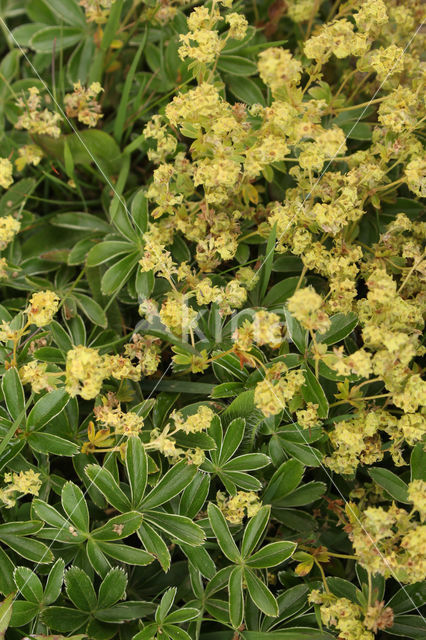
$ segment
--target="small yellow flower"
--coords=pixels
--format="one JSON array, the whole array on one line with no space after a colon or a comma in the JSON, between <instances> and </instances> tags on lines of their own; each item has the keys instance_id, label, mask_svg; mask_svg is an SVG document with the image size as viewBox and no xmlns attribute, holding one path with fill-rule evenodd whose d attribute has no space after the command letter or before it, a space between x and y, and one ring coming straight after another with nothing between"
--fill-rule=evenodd
<instances>
[{"instance_id":1,"label":"small yellow flower","mask_svg":"<svg viewBox=\"0 0 426 640\"><path fill-rule=\"evenodd\" d=\"M19 231L21 227L20 222L10 215L0 217L0 250L5 249L8 244L12 241L15 236Z\"/></svg>"},{"instance_id":2,"label":"small yellow flower","mask_svg":"<svg viewBox=\"0 0 426 640\"><path fill-rule=\"evenodd\" d=\"M12 175L13 167L11 162L6 158L0 158L0 186L4 188L4 189L8 189L11 184L13 183L13 179Z\"/></svg>"},{"instance_id":3,"label":"small yellow flower","mask_svg":"<svg viewBox=\"0 0 426 640\"><path fill-rule=\"evenodd\" d=\"M50 323L58 309L59 303L59 297L52 291L47 290L39 292L33 294L30 300L30 303L27 309L28 322L37 326L42 327Z\"/></svg>"}]
</instances>

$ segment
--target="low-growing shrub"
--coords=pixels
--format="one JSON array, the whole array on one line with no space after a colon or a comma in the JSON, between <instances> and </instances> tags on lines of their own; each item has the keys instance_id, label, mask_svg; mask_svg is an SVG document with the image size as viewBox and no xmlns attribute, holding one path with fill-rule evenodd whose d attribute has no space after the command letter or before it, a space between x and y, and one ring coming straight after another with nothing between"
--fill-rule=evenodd
<instances>
[{"instance_id":1,"label":"low-growing shrub","mask_svg":"<svg viewBox=\"0 0 426 640\"><path fill-rule=\"evenodd\" d=\"M425 384L422 377L425 256L421 198L425 196L423 23L425 8L419 0L322 1L318 0L207 1L167 0L5 0L1 3L2 59L0 66L1 155L0 160L1 394L0 433L0 638L124 640L364 640L426 637L422 608L426 570Z\"/></svg>"}]
</instances>

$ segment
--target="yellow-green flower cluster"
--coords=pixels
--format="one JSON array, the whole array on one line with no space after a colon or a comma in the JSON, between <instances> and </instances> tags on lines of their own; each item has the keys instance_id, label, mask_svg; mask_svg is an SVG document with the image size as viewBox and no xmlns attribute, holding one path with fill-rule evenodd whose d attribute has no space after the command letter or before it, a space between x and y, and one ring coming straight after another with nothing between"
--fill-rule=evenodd
<instances>
[{"instance_id":1,"label":"yellow-green flower cluster","mask_svg":"<svg viewBox=\"0 0 426 640\"><path fill-rule=\"evenodd\" d=\"M33 294L30 300L27 310L28 323L41 327L45 326L51 322L58 309L59 303L59 298L55 292L47 290L39 292Z\"/></svg>"},{"instance_id":2,"label":"yellow-green flower cluster","mask_svg":"<svg viewBox=\"0 0 426 640\"><path fill-rule=\"evenodd\" d=\"M426 525L416 522L411 514L393 504L387 511L382 507L368 507L360 512L355 505L349 505L347 511L351 524L349 536L360 563L363 567L372 573L379 573L386 578L392 576L404 583L414 583L424 580L426 576ZM417 493L419 487L415 485L411 490L411 496L416 503L418 499ZM425 504L421 503L421 509Z\"/></svg>"},{"instance_id":3,"label":"yellow-green flower cluster","mask_svg":"<svg viewBox=\"0 0 426 640\"><path fill-rule=\"evenodd\" d=\"M222 512L227 520L233 524L240 524L246 516L249 518L253 517L259 510L263 506L258 496L252 491L239 491L233 496L227 497L223 492L219 491L216 495L216 501L219 508Z\"/></svg>"},{"instance_id":4,"label":"yellow-green flower cluster","mask_svg":"<svg viewBox=\"0 0 426 640\"><path fill-rule=\"evenodd\" d=\"M17 498L21 497L16 494L29 494L37 496L41 487L42 483L39 472L38 474L32 470L8 473L4 474L4 481L8 484L4 488L0 489L0 501L4 503L7 508L13 507L16 503Z\"/></svg>"},{"instance_id":5,"label":"yellow-green flower cluster","mask_svg":"<svg viewBox=\"0 0 426 640\"><path fill-rule=\"evenodd\" d=\"M13 179L12 174L13 168L12 164L9 159L5 158L0 158L0 186L4 188L4 189L8 189L11 184L13 183Z\"/></svg>"},{"instance_id":6,"label":"yellow-green flower cluster","mask_svg":"<svg viewBox=\"0 0 426 640\"><path fill-rule=\"evenodd\" d=\"M97 100L98 94L103 90L99 82L92 82L89 87L85 89L80 82L74 83L74 92L64 95L64 102L66 115L71 118L77 118L78 121L91 127L95 127L99 120L104 116L101 112L101 106Z\"/></svg>"},{"instance_id":7,"label":"yellow-green flower cluster","mask_svg":"<svg viewBox=\"0 0 426 640\"><path fill-rule=\"evenodd\" d=\"M10 215L0 217L0 250L5 249L8 244L13 240L15 236L20 230L21 226L20 222Z\"/></svg>"}]
</instances>

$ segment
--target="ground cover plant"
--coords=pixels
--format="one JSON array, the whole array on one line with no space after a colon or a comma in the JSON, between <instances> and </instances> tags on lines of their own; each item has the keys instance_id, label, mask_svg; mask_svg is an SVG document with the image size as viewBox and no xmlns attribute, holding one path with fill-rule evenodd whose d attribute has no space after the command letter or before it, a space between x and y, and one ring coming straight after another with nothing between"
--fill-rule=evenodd
<instances>
[{"instance_id":1,"label":"ground cover plant","mask_svg":"<svg viewBox=\"0 0 426 640\"><path fill-rule=\"evenodd\" d=\"M426 192L424 141L424 5L421 1L221 0L1 0L0 124L0 374L0 638L124 640L378 640L425 637L426 513L425 384L422 379L425 255L422 199Z\"/></svg>"}]
</instances>

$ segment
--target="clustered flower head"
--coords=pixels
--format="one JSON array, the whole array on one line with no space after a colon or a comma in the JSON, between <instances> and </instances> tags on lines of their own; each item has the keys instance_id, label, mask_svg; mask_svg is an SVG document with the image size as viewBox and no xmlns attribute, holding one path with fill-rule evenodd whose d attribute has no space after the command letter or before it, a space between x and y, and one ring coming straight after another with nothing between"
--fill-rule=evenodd
<instances>
[{"instance_id":1,"label":"clustered flower head","mask_svg":"<svg viewBox=\"0 0 426 640\"><path fill-rule=\"evenodd\" d=\"M19 232L21 227L21 223L17 219L10 215L0 217L0 250L5 249L8 244L14 239L15 235Z\"/></svg>"},{"instance_id":2,"label":"clustered flower head","mask_svg":"<svg viewBox=\"0 0 426 640\"><path fill-rule=\"evenodd\" d=\"M4 476L4 482L8 484L0 490L0 501L4 503L8 509L9 508L13 507L16 503L17 498L28 493L37 497L42 484L40 474L31 470L18 472L6 473ZM16 495L21 493L21 496Z\"/></svg>"},{"instance_id":3,"label":"clustered flower head","mask_svg":"<svg viewBox=\"0 0 426 640\"><path fill-rule=\"evenodd\" d=\"M107 22L110 12L111 8L115 1L116 0L80 0L79 5L83 7L86 15L87 22L93 22L97 24L103 24Z\"/></svg>"},{"instance_id":4,"label":"clustered flower head","mask_svg":"<svg viewBox=\"0 0 426 640\"><path fill-rule=\"evenodd\" d=\"M370 605L365 609L359 605L344 597L338 597L330 593L320 591L315 589L310 592L309 601L315 605L319 605L319 609L322 623L329 628L335 628L339 633L339 637L343 640L374 640L375 634L379 630L383 630L392 626L394 618L392 608L384 606L384 602L375 601L374 605Z\"/></svg>"},{"instance_id":5,"label":"clustered flower head","mask_svg":"<svg viewBox=\"0 0 426 640\"><path fill-rule=\"evenodd\" d=\"M330 319L323 309L324 305L322 298L315 291L312 287L308 287L295 292L288 302L288 308L290 312L301 324L304 328L313 331L325 332L330 326Z\"/></svg>"},{"instance_id":6,"label":"clustered flower head","mask_svg":"<svg viewBox=\"0 0 426 640\"><path fill-rule=\"evenodd\" d=\"M91 127L95 127L99 120L104 116L101 112L101 106L97 100L98 94L103 90L99 82L92 82L89 87L85 89L80 82L74 83L74 92L64 95L64 101L66 116L79 119L77 120Z\"/></svg>"},{"instance_id":7,"label":"clustered flower head","mask_svg":"<svg viewBox=\"0 0 426 640\"><path fill-rule=\"evenodd\" d=\"M360 564L371 573L379 573L386 578L392 576L401 582L410 584L422 581L426 576L426 525L417 521L414 516L415 510L419 511L423 521L424 517L424 483L419 484L416 480L414 486L410 483L409 488L410 498L414 503L414 510L410 513L394 504L388 509L381 507L368 507L361 512L353 503L349 504L346 510L350 522L349 535Z\"/></svg>"},{"instance_id":8,"label":"clustered flower head","mask_svg":"<svg viewBox=\"0 0 426 640\"><path fill-rule=\"evenodd\" d=\"M42 100L38 87L29 87L27 96L18 98L16 105L23 111L14 126L18 129L24 129L29 131L29 133L39 135L46 135L57 139L61 133L59 125L62 119L61 114L52 112L47 108L42 109ZM50 96L47 95L43 98L46 104L50 103Z\"/></svg>"},{"instance_id":9,"label":"clustered flower head","mask_svg":"<svg viewBox=\"0 0 426 640\"><path fill-rule=\"evenodd\" d=\"M31 297L27 311L28 322L39 327L43 327L51 322L58 309L59 303L59 298L55 292L47 290L35 293Z\"/></svg>"},{"instance_id":10,"label":"clustered flower head","mask_svg":"<svg viewBox=\"0 0 426 640\"><path fill-rule=\"evenodd\" d=\"M13 183L13 179L12 174L13 168L12 164L9 159L5 158L0 158L0 186L4 188L4 189L8 189L11 184Z\"/></svg>"},{"instance_id":11,"label":"clustered flower head","mask_svg":"<svg viewBox=\"0 0 426 640\"><path fill-rule=\"evenodd\" d=\"M36 166L39 164L44 155L42 149L36 145L32 144L21 146L18 150L19 157L15 159L15 164L17 169L21 171L29 164Z\"/></svg>"},{"instance_id":12,"label":"clustered flower head","mask_svg":"<svg viewBox=\"0 0 426 640\"><path fill-rule=\"evenodd\" d=\"M219 508L227 520L233 524L239 524L243 521L245 517L251 518L259 511L262 506L262 504L258 496L252 491L238 491L234 496L228 496L219 490L216 495L216 501Z\"/></svg>"},{"instance_id":13,"label":"clustered flower head","mask_svg":"<svg viewBox=\"0 0 426 640\"><path fill-rule=\"evenodd\" d=\"M48 363L32 360L19 369L19 374L22 384L27 384L31 385L32 392L37 394L43 391L51 391L55 388L58 381L58 372L49 371L48 367Z\"/></svg>"},{"instance_id":14,"label":"clustered flower head","mask_svg":"<svg viewBox=\"0 0 426 640\"><path fill-rule=\"evenodd\" d=\"M287 370L286 366L283 362L279 362L266 369L264 379L256 384L254 395L254 400L255 406L261 410L265 417L276 415L282 411L300 390L305 381L304 373L300 370Z\"/></svg>"},{"instance_id":15,"label":"clustered flower head","mask_svg":"<svg viewBox=\"0 0 426 640\"><path fill-rule=\"evenodd\" d=\"M157 450L173 462L183 459L187 460L189 464L193 464L197 466L201 465L205 459L204 451L199 447L185 449L177 446L175 436L181 432L185 434L194 434L204 432L208 429L214 416L214 412L206 405L200 405L196 412L186 417L177 411L173 411L170 416L174 424L168 423L161 431L156 428L151 431L149 443L144 446L148 450Z\"/></svg>"}]
</instances>

